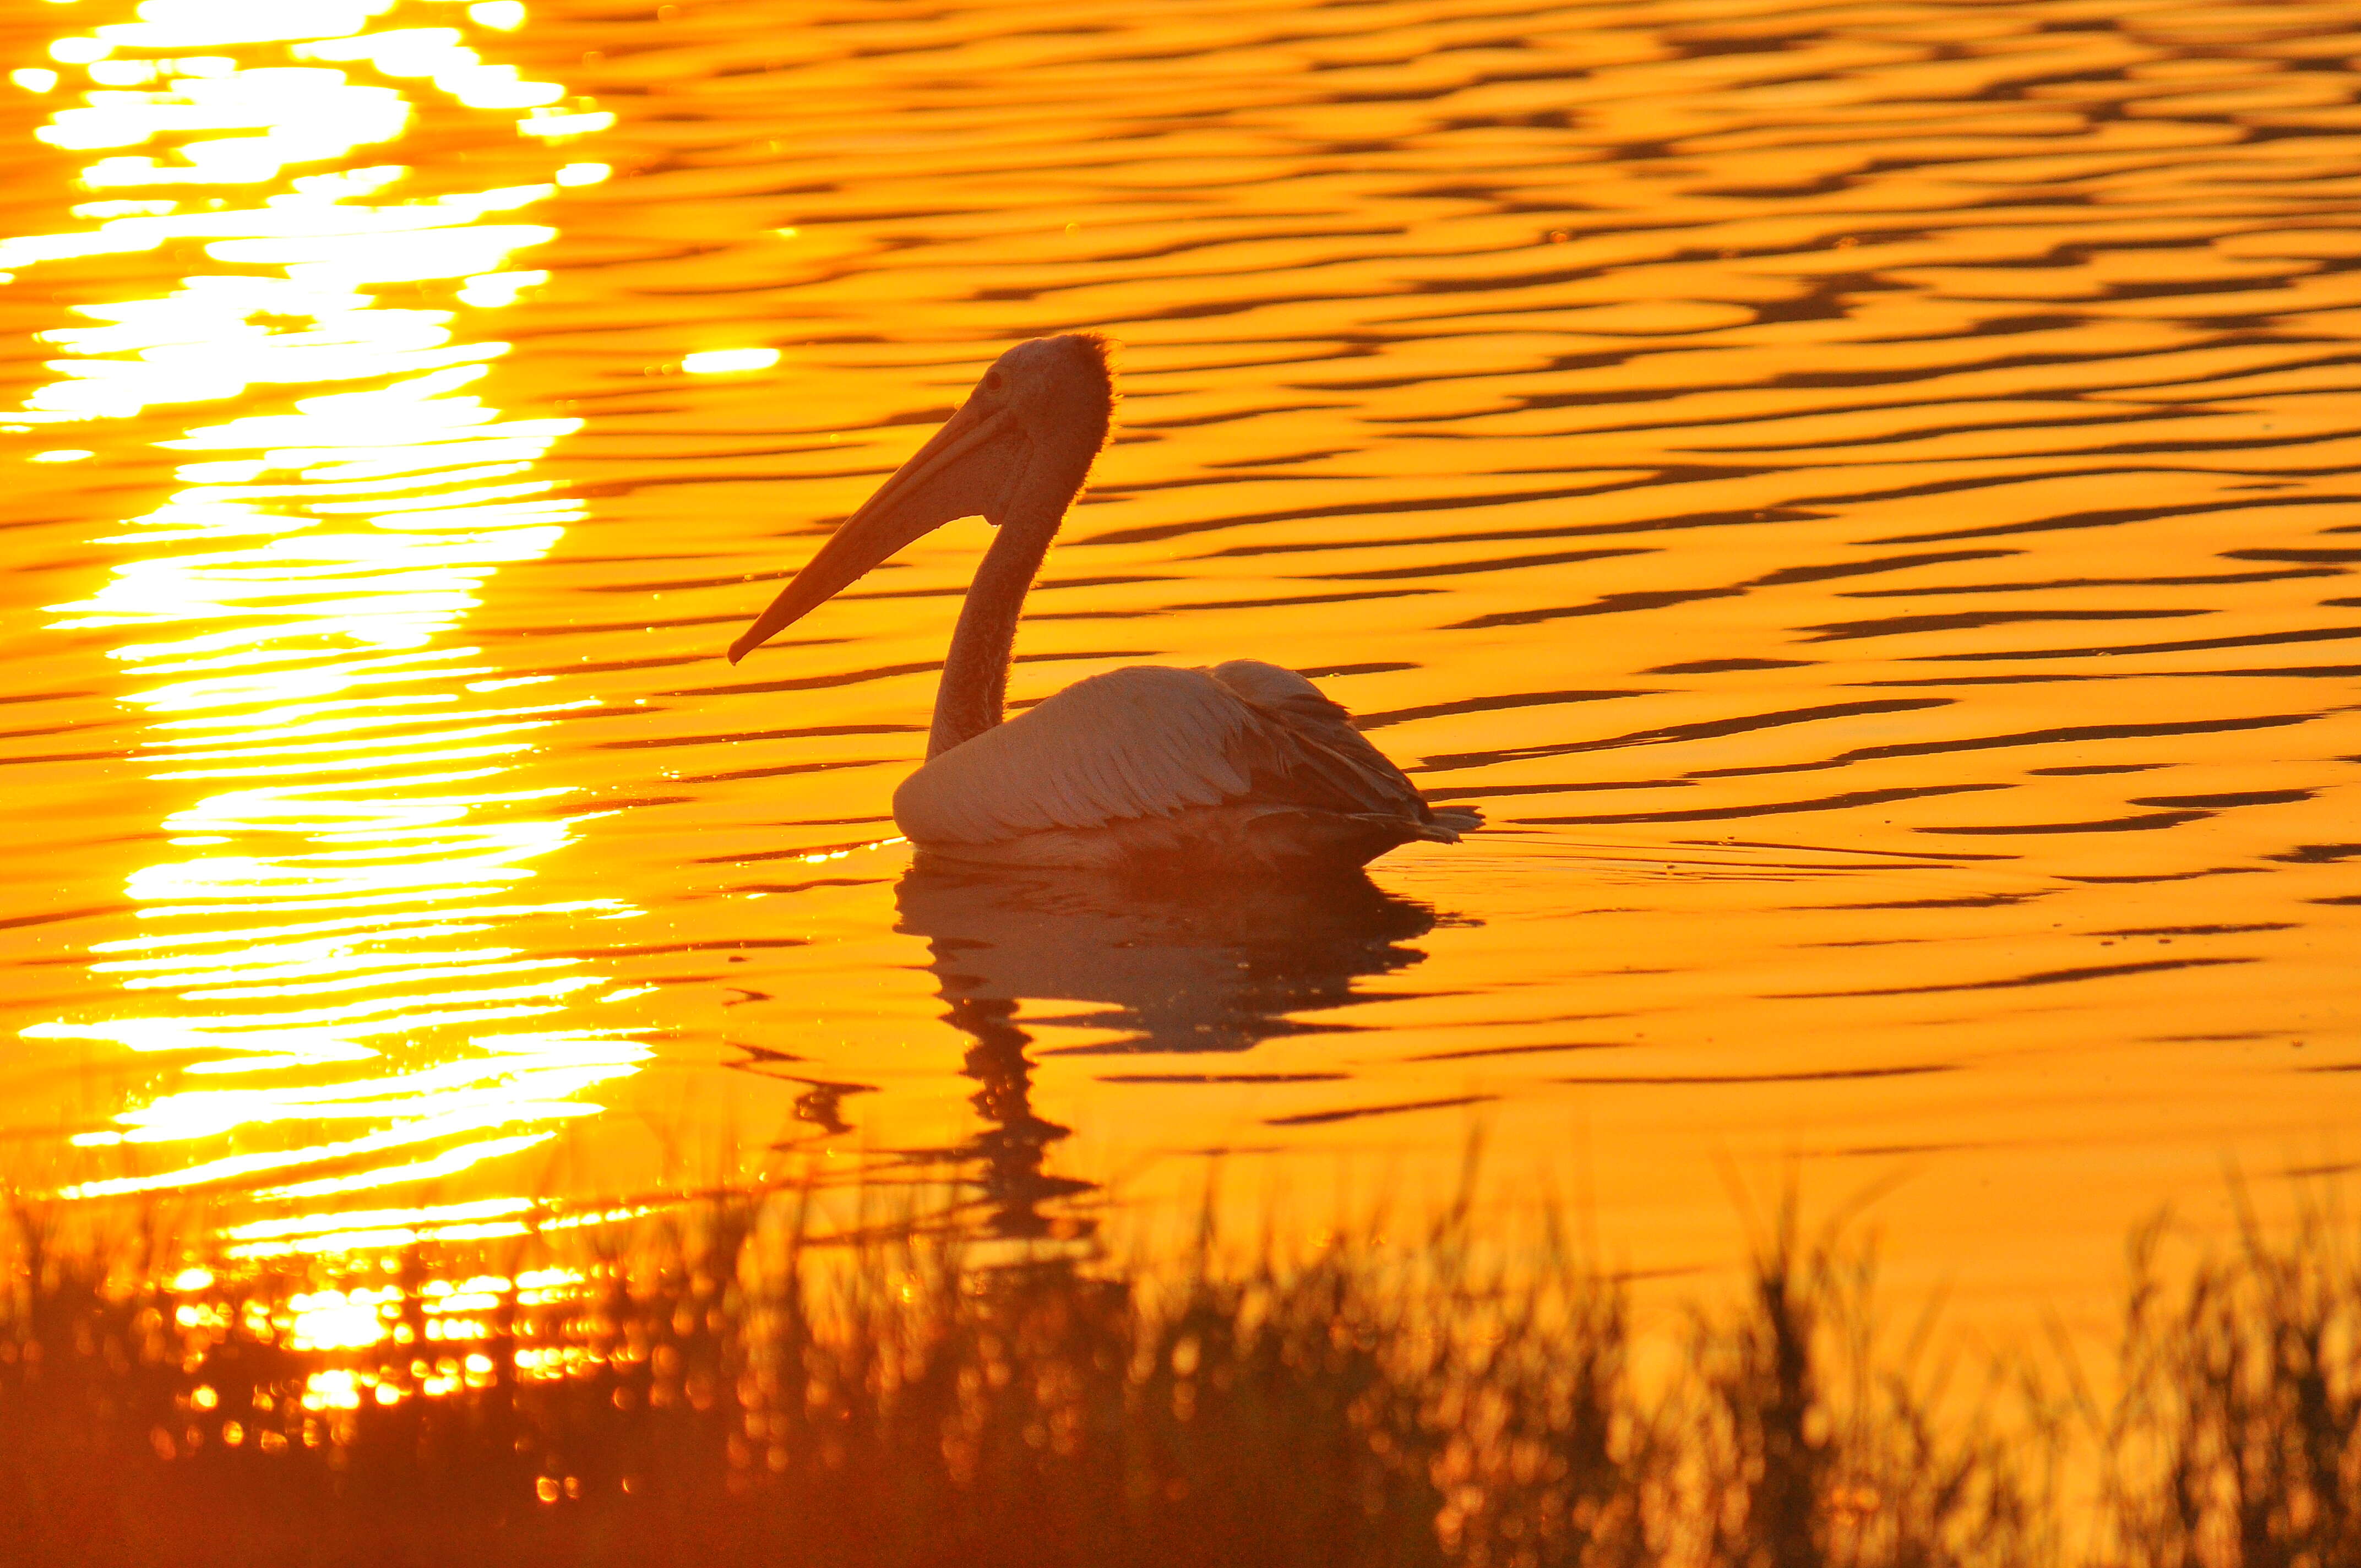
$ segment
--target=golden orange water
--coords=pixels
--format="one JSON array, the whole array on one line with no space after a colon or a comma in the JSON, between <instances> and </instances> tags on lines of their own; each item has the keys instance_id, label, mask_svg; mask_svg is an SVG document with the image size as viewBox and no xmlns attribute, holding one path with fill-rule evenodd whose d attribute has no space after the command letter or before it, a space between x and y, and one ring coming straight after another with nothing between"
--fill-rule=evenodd
<instances>
[{"instance_id":1,"label":"golden orange water","mask_svg":"<svg viewBox=\"0 0 2361 1568\"><path fill-rule=\"evenodd\" d=\"M1331 1217L1342 1195L1445 1190L1477 1125L1502 1205L1574 1192L1611 1258L1651 1271L1719 1267L1738 1254L1746 1191L1795 1178L1829 1206L1865 1193L1899 1272L1994 1310L2103 1304L2125 1226L2162 1203L2218 1214L2224 1174L2342 1166L2361 1098L2355 494L2361 248L2350 233L2361 7L2009 1L1799 10L1768 3L1010 5L693 0L664 5L72 0L13 15L2 304L16 334L0 718L14 846L0 883L0 1089L18 1183L89 1198L194 1193L245 1251L346 1251L633 1213L672 1193L806 1168L964 1183L985 1226L1064 1234L1198 1190L1216 1153L1229 1204ZM727 641L1012 339L1082 328L1124 344L1120 430L1031 601L1013 692L1021 702L1116 664L1258 657L1311 672L1434 797L1482 806L1488 831L1388 857L1367 900L1179 912L907 880L887 799L920 754L935 670L985 525L954 524L733 671Z\"/></svg>"}]
</instances>

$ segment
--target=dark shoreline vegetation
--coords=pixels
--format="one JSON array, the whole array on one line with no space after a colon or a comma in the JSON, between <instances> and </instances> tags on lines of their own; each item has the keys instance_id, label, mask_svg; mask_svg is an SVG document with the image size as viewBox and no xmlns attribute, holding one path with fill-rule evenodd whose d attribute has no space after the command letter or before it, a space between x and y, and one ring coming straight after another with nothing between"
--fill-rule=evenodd
<instances>
[{"instance_id":1,"label":"dark shoreline vegetation","mask_svg":"<svg viewBox=\"0 0 2361 1568\"><path fill-rule=\"evenodd\" d=\"M1769 1229L1747 1291L1637 1336L1628 1288L1545 1245L1554 1266L1510 1279L1479 1264L1464 1208L1408 1250L1363 1235L1296 1262L1230 1261L1210 1245L1177 1272L1049 1259L986 1266L924 1227L880 1225L821 1245L793 1193L716 1199L642 1221L629 1237L537 1239L370 1269L297 1259L192 1269L157 1231L69 1244L39 1209L17 1209L0 1309L0 1562L15 1564L759 1563L840 1568L1026 1565L1708 1565L1744 1568L2083 1564L2323 1568L2361 1563L2361 1267L2333 1203L2307 1201L2283 1235L2248 1221L2239 1248L2167 1274L2158 1223L2137 1235L2113 1392L2093 1398L2064 1355L1966 1375L1930 1354L1927 1324L1902 1333L1879 1321L1867 1246L1800 1235L1792 1201ZM291 1305L299 1295L379 1320L399 1342L299 1348Z\"/></svg>"}]
</instances>

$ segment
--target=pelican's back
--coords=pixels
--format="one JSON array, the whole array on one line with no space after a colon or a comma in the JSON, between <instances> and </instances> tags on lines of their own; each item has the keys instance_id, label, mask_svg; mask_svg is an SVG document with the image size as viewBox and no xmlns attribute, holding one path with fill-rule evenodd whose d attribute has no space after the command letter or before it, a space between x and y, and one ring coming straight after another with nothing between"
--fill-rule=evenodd
<instances>
[{"instance_id":1,"label":"pelican's back","mask_svg":"<svg viewBox=\"0 0 2361 1568\"><path fill-rule=\"evenodd\" d=\"M1438 818L1407 778L1353 729L1344 711L1299 674L1267 664L1240 660L1211 670L1135 666L1091 677L930 760L895 793L895 816L905 832L921 846L964 857L1053 864L1099 863L1131 850L1214 838L1235 839L1251 858L1345 860L1356 864L1411 838L1455 839L1462 822Z\"/></svg>"}]
</instances>

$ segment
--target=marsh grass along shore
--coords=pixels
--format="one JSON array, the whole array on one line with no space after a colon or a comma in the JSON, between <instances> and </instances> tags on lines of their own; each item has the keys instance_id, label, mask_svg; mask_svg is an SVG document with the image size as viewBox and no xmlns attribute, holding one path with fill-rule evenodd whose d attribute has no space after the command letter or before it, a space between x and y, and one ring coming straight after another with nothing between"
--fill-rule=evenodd
<instances>
[{"instance_id":1,"label":"marsh grass along shore","mask_svg":"<svg viewBox=\"0 0 2361 1568\"><path fill-rule=\"evenodd\" d=\"M704 1201L598 1247L577 1240L369 1266L291 1260L192 1265L152 1230L69 1243L38 1210L17 1210L0 1324L0 1560L17 1564L766 1563L836 1568L1247 1564L1927 1565L2329 1568L2361 1562L2361 1290L2351 1227L2323 1200L2280 1234L2249 1224L2236 1250L2167 1271L2161 1225L2136 1236L2118 1365L2086 1379L2061 1352L1989 1368L1939 1358L1940 1330L1883 1321L1867 1247L1803 1233L1791 1208L1770 1226L1745 1291L1636 1328L1629 1291L1553 1246L1549 1266L1510 1278L1477 1262L1464 1214L1404 1249L1364 1234L1295 1261L1205 1248L1177 1272L1040 1259L983 1268L957 1245L889 1223L821 1246L796 1194Z\"/></svg>"}]
</instances>

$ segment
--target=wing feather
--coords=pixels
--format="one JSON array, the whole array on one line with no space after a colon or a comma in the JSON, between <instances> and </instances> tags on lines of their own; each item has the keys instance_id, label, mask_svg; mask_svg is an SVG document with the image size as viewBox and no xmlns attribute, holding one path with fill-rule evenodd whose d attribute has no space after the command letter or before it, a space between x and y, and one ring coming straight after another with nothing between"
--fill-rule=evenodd
<instances>
[{"instance_id":1,"label":"wing feather","mask_svg":"<svg viewBox=\"0 0 2361 1568\"><path fill-rule=\"evenodd\" d=\"M1345 713L1300 676L1274 666L1240 661L1212 671L1139 666L1093 676L929 761L896 792L894 813L906 832L920 843L994 843L1037 832L1093 828L1113 822L1249 799L1306 806L1344 813L1403 817L1417 824L1433 820L1414 786L1351 728Z\"/></svg>"}]
</instances>

